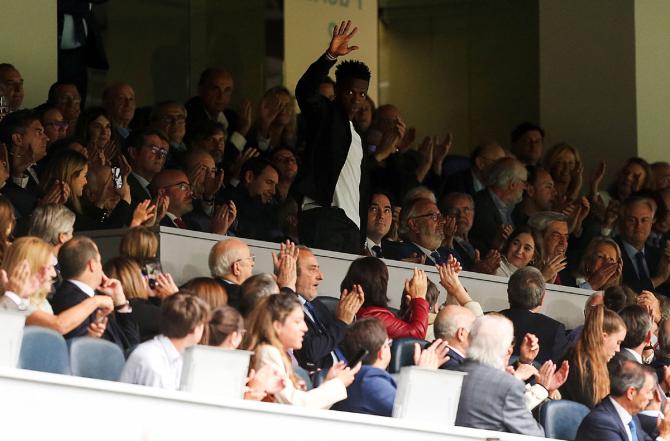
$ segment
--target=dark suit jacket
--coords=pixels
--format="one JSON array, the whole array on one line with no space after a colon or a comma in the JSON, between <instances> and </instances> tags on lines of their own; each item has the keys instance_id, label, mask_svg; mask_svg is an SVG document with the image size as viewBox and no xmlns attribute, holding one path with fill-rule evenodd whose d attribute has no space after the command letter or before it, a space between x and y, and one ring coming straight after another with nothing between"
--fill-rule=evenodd
<instances>
[{"instance_id":1,"label":"dark suit jacket","mask_svg":"<svg viewBox=\"0 0 670 441\"><path fill-rule=\"evenodd\" d=\"M131 198L131 206L135 207L142 202L147 199L151 199L151 194L150 196L149 190L142 186L135 176L132 174L130 174L127 179L128 185L130 186Z\"/></svg>"},{"instance_id":2,"label":"dark suit jacket","mask_svg":"<svg viewBox=\"0 0 670 441\"><path fill-rule=\"evenodd\" d=\"M319 91L319 85L327 76L330 69L336 62L327 59L324 54L310 66L297 83L295 95L306 124L306 141L307 145L296 183L298 191L303 195L307 196L323 207L331 207L335 188L348 154L352 139L349 117L339 105L322 96ZM361 165L360 200L367 201L369 197L368 184L369 169L367 152L364 151Z\"/></svg>"},{"instance_id":3,"label":"dark suit jacket","mask_svg":"<svg viewBox=\"0 0 670 441\"><path fill-rule=\"evenodd\" d=\"M5 182L5 186L0 191L1 194L10 201L15 210L15 215L18 218L30 216L37 203L37 198L36 194L27 190L22 188L9 179Z\"/></svg>"},{"instance_id":4,"label":"dark suit jacket","mask_svg":"<svg viewBox=\"0 0 670 441\"><path fill-rule=\"evenodd\" d=\"M249 194L246 188L235 188L228 192L229 197L234 201L237 209L237 218L236 235L245 238L275 242L280 241L283 237L279 224L275 205L270 203L265 204L257 197L252 198Z\"/></svg>"},{"instance_id":5,"label":"dark suit jacket","mask_svg":"<svg viewBox=\"0 0 670 441\"><path fill-rule=\"evenodd\" d=\"M446 177L443 186L440 191L439 195L444 196L456 192L469 194L474 197L475 192L472 173L470 167Z\"/></svg>"},{"instance_id":6,"label":"dark suit jacket","mask_svg":"<svg viewBox=\"0 0 670 441\"><path fill-rule=\"evenodd\" d=\"M524 337L527 333L531 333L537 336L539 341L540 350L536 359L539 363L543 363L548 360L552 360L556 363L563 359L568 346L568 342L565 328L563 324L541 313L534 313L525 309L513 308L501 311L499 311L513 322L516 342L514 350L514 355L519 355L519 349Z\"/></svg>"},{"instance_id":7,"label":"dark suit jacket","mask_svg":"<svg viewBox=\"0 0 670 441\"><path fill-rule=\"evenodd\" d=\"M643 290L656 291L652 283L650 278L640 278L635 270L635 266L629 257L627 252L625 251L621 237L617 237L616 241L621 249L623 264L623 269L622 273L623 283L638 293ZM662 250L652 246L646 245L644 250L645 258L649 272L649 277L653 276L655 272L662 255Z\"/></svg>"},{"instance_id":8,"label":"dark suit jacket","mask_svg":"<svg viewBox=\"0 0 670 441\"><path fill-rule=\"evenodd\" d=\"M411 242L389 242L387 246L383 251L386 258L397 260L401 260L415 256L420 257L425 255L417 245ZM446 248L442 247L437 250L441 257L439 264L446 262L451 252ZM425 265L434 266L436 261L429 255L426 255Z\"/></svg>"},{"instance_id":9,"label":"dark suit jacket","mask_svg":"<svg viewBox=\"0 0 670 441\"><path fill-rule=\"evenodd\" d=\"M216 278L214 279L223 286L226 291L228 298L227 305L233 307L239 311L240 307L241 295L241 290L240 285L230 282L224 279Z\"/></svg>"},{"instance_id":10,"label":"dark suit jacket","mask_svg":"<svg viewBox=\"0 0 670 441\"><path fill-rule=\"evenodd\" d=\"M396 383L389 373L381 369L368 365L364 365L355 377L354 381L347 389L347 398L335 404L331 409L335 410L367 414L391 417L397 389Z\"/></svg>"},{"instance_id":11,"label":"dark suit jacket","mask_svg":"<svg viewBox=\"0 0 670 441\"><path fill-rule=\"evenodd\" d=\"M475 204L475 216L472 229L469 234L471 242L480 252L483 257L492 246L495 237L501 224L503 223L502 218L494 202L488 189L484 189L475 194L474 198Z\"/></svg>"},{"instance_id":12,"label":"dark suit jacket","mask_svg":"<svg viewBox=\"0 0 670 441\"><path fill-rule=\"evenodd\" d=\"M465 362L465 358L460 355L450 348L448 354L449 360L439 367L441 369L452 370L459 370L460 366Z\"/></svg>"},{"instance_id":13,"label":"dark suit jacket","mask_svg":"<svg viewBox=\"0 0 670 441\"><path fill-rule=\"evenodd\" d=\"M329 368L332 364L332 360L331 352L339 345L343 338L347 325L333 316L325 305L319 301L318 297L310 303L318 316L319 324L315 323L305 312L305 320L308 330L304 336L301 350L294 351L294 355L301 366L308 370L313 370L317 368Z\"/></svg>"},{"instance_id":14,"label":"dark suit jacket","mask_svg":"<svg viewBox=\"0 0 670 441\"><path fill-rule=\"evenodd\" d=\"M117 344L127 356L140 341L138 325L133 319L132 314L124 313L116 313L109 316L108 324L102 338ZM54 295L51 304L56 315L63 311L80 303L88 298L88 295L81 290L74 284L68 281L64 281ZM63 337L67 339L78 337L86 336L88 327L96 318L96 314L93 313L77 327Z\"/></svg>"},{"instance_id":15,"label":"dark suit jacket","mask_svg":"<svg viewBox=\"0 0 670 441\"><path fill-rule=\"evenodd\" d=\"M186 102L185 107L187 111L187 116L186 139L190 138L193 132L197 131L202 124L210 120L216 120L217 115L210 116L205 109L203 102L200 96L194 96ZM236 160L240 153L236 146L230 140L233 133L239 129L239 117L237 113L231 109L225 109L223 113L228 121L229 125L227 130L226 143L223 161L226 165L231 165Z\"/></svg>"},{"instance_id":16,"label":"dark suit jacket","mask_svg":"<svg viewBox=\"0 0 670 441\"><path fill-rule=\"evenodd\" d=\"M580 425L576 437L576 441L628 441L626 430L614 406L608 396L586 416ZM637 437L639 441L646 441L652 439L643 431L641 422L637 416L633 416L637 431Z\"/></svg>"}]
</instances>

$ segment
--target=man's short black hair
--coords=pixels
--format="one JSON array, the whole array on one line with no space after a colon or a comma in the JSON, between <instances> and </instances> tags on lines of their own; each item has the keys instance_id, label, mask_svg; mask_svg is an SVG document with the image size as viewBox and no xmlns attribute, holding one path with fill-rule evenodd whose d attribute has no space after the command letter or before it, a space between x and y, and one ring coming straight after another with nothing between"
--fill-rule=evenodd
<instances>
[{"instance_id":1,"label":"man's short black hair","mask_svg":"<svg viewBox=\"0 0 670 441\"><path fill-rule=\"evenodd\" d=\"M154 128L149 127L141 130L133 131L129 136L126 143L127 148L133 147L139 149L143 146L146 138L153 135L158 136L162 141L170 143L167 136L162 130Z\"/></svg>"},{"instance_id":2,"label":"man's short black hair","mask_svg":"<svg viewBox=\"0 0 670 441\"><path fill-rule=\"evenodd\" d=\"M543 139L545 137L545 133L543 129L539 125L529 122L522 122L514 128L511 134L511 142L513 143L517 141L526 133L530 131L539 131Z\"/></svg>"},{"instance_id":3,"label":"man's short black hair","mask_svg":"<svg viewBox=\"0 0 670 441\"><path fill-rule=\"evenodd\" d=\"M23 134L30 124L32 124L35 120L39 120L39 115L32 110L25 109L13 112L7 115L0 123L0 142L4 143L10 149L12 145L12 134L19 133Z\"/></svg>"},{"instance_id":4,"label":"man's short black hair","mask_svg":"<svg viewBox=\"0 0 670 441\"><path fill-rule=\"evenodd\" d=\"M339 64L336 68L335 74L337 83L340 84L344 81L350 79L358 79L370 82L371 74L369 68L365 63L355 60L346 60Z\"/></svg>"},{"instance_id":5,"label":"man's short black hair","mask_svg":"<svg viewBox=\"0 0 670 441\"><path fill-rule=\"evenodd\" d=\"M76 85L74 83L66 81L57 81L51 85L48 91L48 96L47 103L52 104L52 105L57 103L56 94L60 86L71 85L78 89Z\"/></svg>"},{"instance_id":6,"label":"man's short black hair","mask_svg":"<svg viewBox=\"0 0 670 441\"><path fill-rule=\"evenodd\" d=\"M240 171L240 175L243 181L245 175L247 171L251 171L255 177L259 176L265 169L265 168L269 167L275 170L279 174L278 169L270 162L264 158L252 158L244 163Z\"/></svg>"},{"instance_id":7,"label":"man's short black hair","mask_svg":"<svg viewBox=\"0 0 670 441\"><path fill-rule=\"evenodd\" d=\"M368 206L372 203L372 199L374 195L383 195L387 197L392 208L395 204L395 201L391 193L385 189L381 188L376 188L370 193L370 197L368 202Z\"/></svg>"},{"instance_id":8,"label":"man's short black hair","mask_svg":"<svg viewBox=\"0 0 670 441\"><path fill-rule=\"evenodd\" d=\"M627 348L636 348L644 342L647 335L652 328L652 321L651 317L645 308L636 304L627 306L620 311L619 314L626 326L626 335L621 344L622 347Z\"/></svg>"}]
</instances>

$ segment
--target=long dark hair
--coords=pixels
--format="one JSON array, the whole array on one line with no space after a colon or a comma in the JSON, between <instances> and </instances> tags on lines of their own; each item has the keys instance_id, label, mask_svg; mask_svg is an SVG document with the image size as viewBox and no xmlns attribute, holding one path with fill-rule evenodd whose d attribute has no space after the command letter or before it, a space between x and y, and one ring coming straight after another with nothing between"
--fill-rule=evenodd
<instances>
[{"instance_id":1,"label":"long dark hair","mask_svg":"<svg viewBox=\"0 0 670 441\"><path fill-rule=\"evenodd\" d=\"M345 289L351 291L355 284L361 285L365 298L363 307L372 306L387 307L389 300L387 296L387 290L389 274L386 266L383 261L375 257L363 257L353 261L350 266L340 286L341 291Z\"/></svg>"}]
</instances>

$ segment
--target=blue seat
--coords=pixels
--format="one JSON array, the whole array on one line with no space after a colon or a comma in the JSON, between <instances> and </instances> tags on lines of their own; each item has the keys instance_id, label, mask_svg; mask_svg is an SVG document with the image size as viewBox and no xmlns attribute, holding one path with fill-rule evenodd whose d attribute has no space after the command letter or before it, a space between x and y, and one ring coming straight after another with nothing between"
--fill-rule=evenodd
<instances>
[{"instance_id":1,"label":"blue seat","mask_svg":"<svg viewBox=\"0 0 670 441\"><path fill-rule=\"evenodd\" d=\"M546 437L551 438L570 441L574 441L576 437L577 431L582 421L590 411L588 407L579 403L567 400L550 400L543 404L539 410L539 422L544 427Z\"/></svg>"},{"instance_id":2,"label":"blue seat","mask_svg":"<svg viewBox=\"0 0 670 441\"><path fill-rule=\"evenodd\" d=\"M70 373L70 366L67 345L64 338L58 333L50 329L34 326L28 326L24 330L19 358L19 367L25 369L66 375Z\"/></svg>"},{"instance_id":3,"label":"blue seat","mask_svg":"<svg viewBox=\"0 0 670 441\"><path fill-rule=\"evenodd\" d=\"M322 303L329 311L333 317L335 317L337 306L338 304L340 299L334 297L324 296L318 295L320 296L316 297L316 301L318 301Z\"/></svg>"},{"instance_id":4,"label":"blue seat","mask_svg":"<svg viewBox=\"0 0 670 441\"><path fill-rule=\"evenodd\" d=\"M309 373L304 369L298 366L294 366L294 372L296 376L305 382L306 388L307 390L311 390L313 387L312 380L310 377Z\"/></svg>"},{"instance_id":5,"label":"blue seat","mask_svg":"<svg viewBox=\"0 0 670 441\"><path fill-rule=\"evenodd\" d=\"M424 340L412 338L400 338L393 341L391 348L391 360L388 369L388 373L399 373L402 367L406 366L410 366L414 364L414 359L413 359L415 347L414 344L418 342L423 349L429 343Z\"/></svg>"},{"instance_id":6,"label":"blue seat","mask_svg":"<svg viewBox=\"0 0 670 441\"><path fill-rule=\"evenodd\" d=\"M328 373L329 369L321 369L313 375L313 385L314 387L318 387L325 382L326 377Z\"/></svg>"},{"instance_id":7,"label":"blue seat","mask_svg":"<svg viewBox=\"0 0 670 441\"><path fill-rule=\"evenodd\" d=\"M125 360L122 350L115 344L108 341L89 337L73 338L70 348L70 357L71 371L72 375L110 381L118 381L125 362Z\"/></svg>"}]
</instances>

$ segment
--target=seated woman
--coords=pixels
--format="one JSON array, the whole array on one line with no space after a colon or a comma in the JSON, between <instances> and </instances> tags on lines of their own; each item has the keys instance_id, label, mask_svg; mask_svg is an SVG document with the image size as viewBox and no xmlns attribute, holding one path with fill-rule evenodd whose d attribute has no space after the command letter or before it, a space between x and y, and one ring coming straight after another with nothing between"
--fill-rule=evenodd
<instances>
[{"instance_id":1,"label":"seated woman","mask_svg":"<svg viewBox=\"0 0 670 441\"><path fill-rule=\"evenodd\" d=\"M551 175L555 185L556 195L555 201L557 210L561 209L567 204L575 200L579 197L582 186L582 179L583 167L578 150L566 143L560 143L553 146L546 154L544 160L544 166Z\"/></svg>"},{"instance_id":2,"label":"seated woman","mask_svg":"<svg viewBox=\"0 0 670 441\"><path fill-rule=\"evenodd\" d=\"M130 229L125 233L121 240L120 247L120 255L126 257L133 259L138 263L142 263L150 259L156 259L158 250L158 237L152 230L144 226L138 226Z\"/></svg>"},{"instance_id":3,"label":"seated woman","mask_svg":"<svg viewBox=\"0 0 670 441\"><path fill-rule=\"evenodd\" d=\"M54 268L55 261L51 246L39 238L27 236L18 239L7 249L2 264L2 294L0 298L0 310L23 311L26 315L26 325L47 327L62 334L66 334L77 327L96 311L100 314L101 323L105 323L103 317L114 311L113 298L103 295L96 295L56 315L50 312L52 307L42 304L47 303L46 295L51 288L52 281L56 274ZM101 336L104 331L104 326L99 323L89 327L89 336Z\"/></svg>"},{"instance_id":4,"label":"seated woman","mask_svg":"<svg viewBox=\"0 0 670 441\"><path fill-rule=\"evenodd\" d=\"M360 364L351 369L339 363L330 368L325 382L320 386L308 391L302 390L303 383L295 377L288 351L301 349L303 337L307 329L304 319L304 313L301 305L294 294L274 294L262 299L251 314L242 348L253 352L252 365L257 372L265 366L269 366L276 370L284 380L285 388L273 394L273 400L280 403L297 405L302 407L326 409L347 397L346 388L354 381L354 376L360 368Z\"/></svg>"},{"instance_id":5,"label":"seated woman","mask_svg":"<svg viewBox=\"0 0 670 441\"><path fill-rule=\"evenodd\" d=\"M131 313L139 328L141 341L149 340L160 333L161 302L166 297L180 291L174 283L171 276L166 273L161 273L156 276L154 288L150 287L147 277L143 277L141 266L135 261L126 257L115 257L106 262L103 268L105 274L109 277L120 281L125 295L133 309Z\"/></svg>"},{"instance_id":6,"label":"seated woman","mask_svg":"<svg viewBox=\"0 0 670 441\"><path fill-rule=\"evenodd\" d=\"M597 237L592 240L584 253L575 275L576 279L576 285L580 288L588 289L598 291L605 290L611 287L621 286L622 282L622 271L623 265L620 248L614 240L604 237Z\"/></svg>"},{"instance_id":7,"label":"seated woman","mask_svg":"<svg viewBox=\"0 0 670 441\"><path fill-rule=\"evenodd\" d=\"M388 307L387 287L389 275L385 263L376 257L363 257L353 261L341 284L341 290L353 291L358 285L362 290L364 294L364 302L357 315L358 318L375 317L381 320L386 327L389 337L393 339L407 337L425 339L429 320L429 304L426 299L427 285L427 279L424 271L414 268L413 277L405 282L405 290L404 294L410 297L408 309L404 320L396 316Z\"/></svg>"},{"instance_id":8,"label":"seated woman","mask_svg":"<svg viewBox=\"0 0 670 441\"><path fill-rule=\"evenodd\" d=\"M228 302L228 296L225 287L214 279L209 277L197 277L190 280L182 286L182 290L187 291L200 298L207 303L211 310L214 310L222 306L226 306Z\"/></svg>"},{"instance_id":9,"label":"seated woman","mask_svg":"<svg viewBox=\"0 0 670 441\"><path fill-rule=\"evenodd\" d=\"M90 107L83 111L78 120L75 130L75 137L85 148L87 152L87 157L94 163L102 165L108 164L112 160L120 153L119 146L120 144L112 127L111 122L103 107Z\"/></svg>"},{"instance_id":10,"label":"seated woman","mask_svg":"<svg viewBox=\"0 0 670 441\"><path fill-rule=\"evenodd\" d=\"M11 244L10 238L11 238L16 222L12 205L8 199L3 196L0 196L0 225L6 226L0 230L0 263L7 249Z\"/></svg>"},{"instance_id":11,"label":"seated woman","mask_svg":"<svg viewBox=\"0 0 670 441\"><path fill-rule=\"evenodd\" d=\"M610 390L610 383L607 363L620 349L620 345L626 334L626 328L624 322L618 314L606 308L601 304L591 307L587 315L584 327L574 348L569 349L566 355L570 367L567 380L560 390L562 398L580 403L592 408L608 395Z\"/></svg>"},{"instance_id":12,"label":"seated woman","mask_svg":"<svg viewBox=\"0 0 670 441\"><path fill-rule=\"evenodd\" d=\"M508 239L506 244L502 251L501 263L496 273L497 276L509 277L518 269L525 267L532 262L537 253L535 239L529 226L522 226L514 230Z\"/></svg>"}]
</instances>

